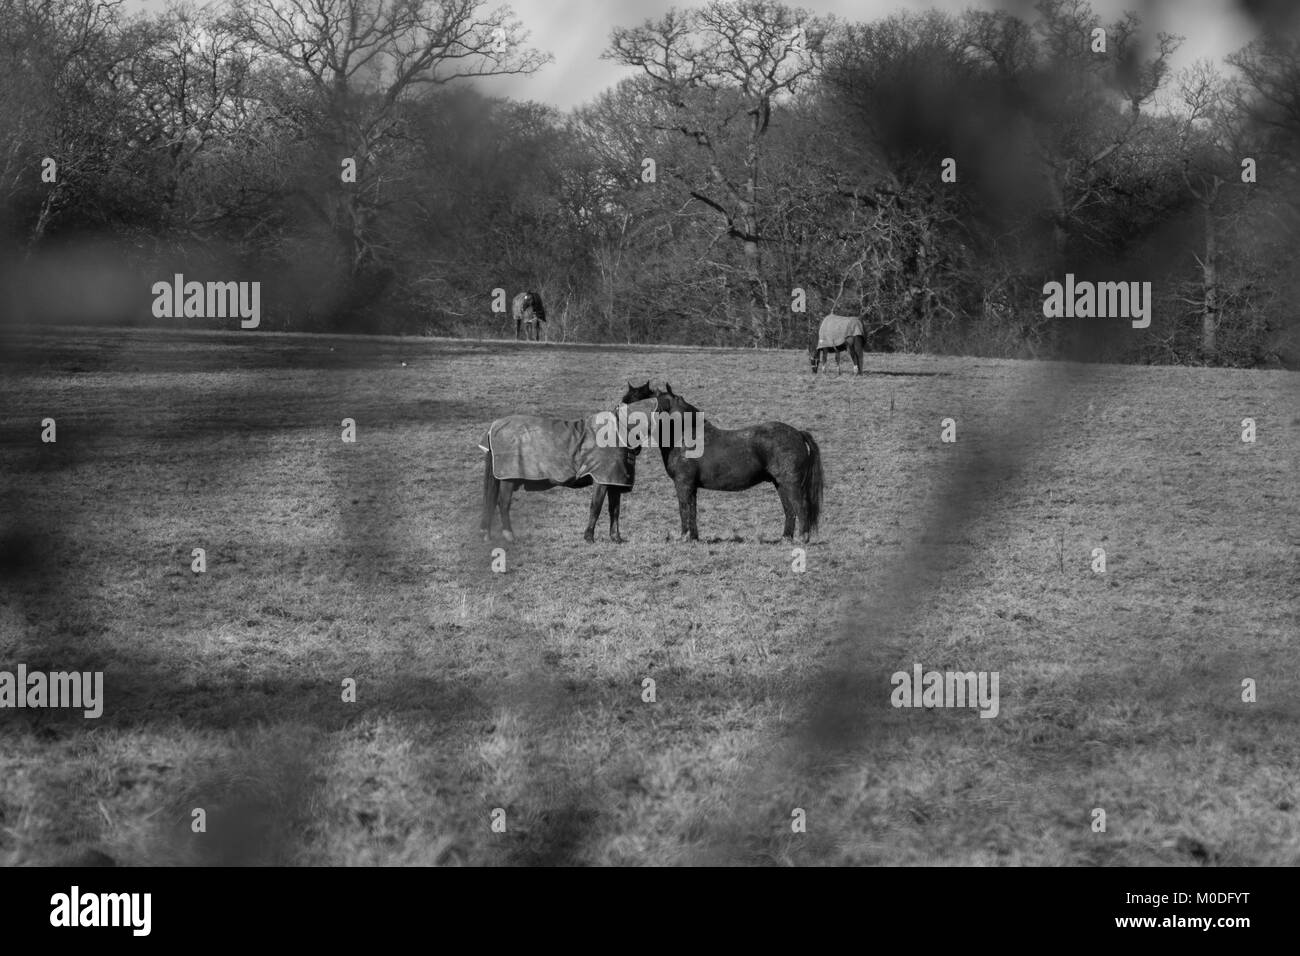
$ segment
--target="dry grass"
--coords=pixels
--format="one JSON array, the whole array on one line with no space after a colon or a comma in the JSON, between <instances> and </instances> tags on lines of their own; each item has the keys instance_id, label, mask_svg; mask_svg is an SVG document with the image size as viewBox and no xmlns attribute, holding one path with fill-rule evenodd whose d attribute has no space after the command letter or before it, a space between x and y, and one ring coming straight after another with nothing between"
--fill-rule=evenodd
<instances>
[{"instance_id":1,"label":"dry grass","mask_svg":"<svg viewBox=\"0 0 1300 956\"><path fill-rule=\"evenodd\" d=\"M0 667L105 670L107 709L98 722L55 712L0 711L0 864L55 864L97 849L120 863L454 864L674 864L710 859L801 864L1290 864L1300 863L1300 672L1297 645L1297 378L1290 373L1095 366L1077 388L1069 367L993 360L868 356L870 376L811 378L802 356L787 352L559 347L373 339L83 331L13 335L4 343ZM494 574L477 534L482 427L512 410L573 417L613 405L628 378L666 380L724 428L779 417L817 436L828 472L823 521L803 574L793 573L774 490L700 494L700 544L678 543L676 501L654 450L643 453L636 491L624 501L623 545L582 543L588 491L517 495L506 574ZM889 675L918 661L929 668L1000 672L1001 714L891 709ZM853 725L836 746L806 745L805 724L831 670L849 660ZM990 453L995 466L972 470L969 512L949 529L932 524L948 475ZM904 615L868 621L882 588L897 589ZM900 587L896 569L919 555L938 571ZM58 445L39 443L39 421L57 418ZM940 444L938 421L957 419L958 443ZM809 833L790 833L791 808L807 810ZM189 571L191 548L207 549L207 573ZM1256 418L1259 442L1242 444L1239 422ZM1092 548L1107 549L1108 573L1090 572ZM1259 703L1240 702L1244 677L1258 681ZM357 419L358 443L340 441L342 418ZM1090 831L1092 808L1107 809L1107 833ZM207 833L190 832L193 808L206 809ZM358 681L358 703L340 701L346 677ZM495 807L506 809L507 833L488 827ZM643 678L656 680L657 702L641 701ZM1050 403L1034 383L1059 375Z\"/></svg>"}]
</instances>

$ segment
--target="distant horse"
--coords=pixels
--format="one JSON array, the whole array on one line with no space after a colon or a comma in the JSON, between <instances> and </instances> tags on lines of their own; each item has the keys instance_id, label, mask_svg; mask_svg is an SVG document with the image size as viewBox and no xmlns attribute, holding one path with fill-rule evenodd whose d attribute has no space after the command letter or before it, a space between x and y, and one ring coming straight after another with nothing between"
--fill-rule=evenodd
<instances>
[{"instance_id":1,"label":"distant horse","mask_svg":"<svg viewBox=\"0 0 1300 956\"><path fill-rule=\"evenodd\" d=\"M512 301L512 312L516 328L516 339L520 339L521 325L524 340L529 340L531 331L531 340L538 341L540 334L539 322L546 323L546 311L540 295L533 291L526 291L518 294Z\"/></svg>"},{"instance_id":2,"label":"distant horse","mask_svg":"<svg viewBox=\"0 0 1300 956\"><path fill-rule=\"evenodd\" d=\"M861 317L853 317L828 314L821 322L816 343L809 345L809 358L813 373L817 373L831 352L835 354L837 374L840 374L840 353L847 350L855 368L855 374L861 374L863 357L866 341Z\"/></svg>"},{"instance_id":3,"label":"distant horse","mask_svg":"<svg viewBox=\"0 0 1300 956\"><path fill-rule=\"evenodd\" d=\"M594 543L594 530L607 494L609 499L610 540L622 544L619 521L622 494L632 488L636 458L641 446L597 447L590 421L568 421L516 414L494 422L480 447L485 451L481 529L484 541L490 541L493 511L498 509L505 541L515 540L509 517L514 490L542 491L555 487L583 488L594 484L588 524L583 539ZM626 405L656 397L648 381L642 386L629 385L619 405ZM517 474L550 475L546 477L496 477L501 470ZM505 439L505 449L498 445L501 460L494 459L494 439Z\"/></svg>"},{"instance_id":4,"label":"distant horse","mask_svg":"<svg viewBox=\"0 0 1300 956\"><path fill-rule=\"evenodd\" d=\"M744 491L765 480L776 485L785 514L783 540L792 541L797 516L803 543L817 527L822 500L823 472L819 448L811 434L775 420L735 430L719 429L703 418L699 410L674 393L667 382L663 391L656 391L660 448L666 471L674 483L678 497L682 539L698 540L696 501L697 490ZM688 457L689 444L682 435L687 415L692 417L693 428L703 430L699 457Z\"/></svg>"}]
</instances>

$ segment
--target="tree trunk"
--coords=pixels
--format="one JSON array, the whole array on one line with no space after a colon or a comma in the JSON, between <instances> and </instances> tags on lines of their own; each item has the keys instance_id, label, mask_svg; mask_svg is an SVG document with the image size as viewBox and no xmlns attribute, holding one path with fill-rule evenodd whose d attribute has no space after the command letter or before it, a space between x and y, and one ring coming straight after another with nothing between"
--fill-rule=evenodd
<instances>
[{"instance_id":1,"label":"tree trunk","mask_svg":"<svg viewBox=\"0 0 1300 956\"><path fill-rule=\"evenodd\" d=\"M931 239L929 221L925 217L926 213L922 211L922 220L916 249L913 302L916 324L920 329L926 348L932 348L932 294L930 284L930 245Z\"/></svg>"},{"instance_id":2,"label":"tree trunk","mask_svg":"<svg viewBox=\"0 0 1300 956\"><path fill-rule=\"evenodd\" d=\"M30 237L27 250L28 256L41 243L52 217L61 183L55 183L43 199L36 222L33 227Z\"/></svg>"},{"instance_id":3,"label":"tree trunk","mask_svg":"<svg viewBox=\"0 0 1300 956\"><path fill-rule=\"evenodd\" d=\"M1048 165L1044 172L1048 188L1048 218L1051 224L1052 238L1051 249L1056 260L1050 266L1054 269L1064 260L1069 236L1067 228L1068 218L1065 201L1065 175L1058 171L1055 165Z\"/></svg>"},{"instance_id":4,"label":"tree trunk","mask_svg":"<svg viewBox=\"0 0 1300 956\"><path fill-rule=\"evenodd\" d=\"M1217 229L1213 209L1214 198L1221 183L1216 179L1213 189L1203 204L1205 231L1205 255L1202 263L1203 279L1202 332L1202 350L1207 358L1217 355L1218 302L1217 289Z\"/></svg>"},{"instance_id":5,"label":"tree trunk","mask_svg":"<svg viewBox=\"0 0 1300 956\"><path fill-rule=\"evenodd\" d=\"M743 247L750 297L751 326L755 347L767 346L770 333L770 316L765 284L762 277L762 262L760 249L756 238L758 234L757 211L757 183L759 156L759 138L762 134L761 115L757 110L752 113L751 129L746 154L746 179L739 211L746 236Z\"/></svg>"}]
</instances>

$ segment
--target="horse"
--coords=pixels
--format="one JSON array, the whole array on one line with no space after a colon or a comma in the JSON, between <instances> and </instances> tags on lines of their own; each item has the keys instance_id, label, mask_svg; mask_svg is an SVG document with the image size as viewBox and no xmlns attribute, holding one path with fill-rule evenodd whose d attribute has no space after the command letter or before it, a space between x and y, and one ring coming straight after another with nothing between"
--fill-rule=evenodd
<instances>
[{"instance_id":1,"label":"horse","mask_svg":"<svg viewBox=\"0 0 1300 956\"><path fill-rule=\"evenodd\" d=\"M655 390L659 432L657 436L666 472L676 487L681 525L681 540L698 540L696 501L697 490L744 491L766 480L776 486L785 515L783 541L792 542L797 516L803 543L818 526L824 478L819 447L811 434L776 420L734 430L718 429L665 383L664 391ZM689 415L694 429L702 429L702 447L697 457L690 457L683 433ZM664 431L671 433L665 441Z\"/></svg>"},{"instance_id":2,"label":"horse","mask_svg":"<svg viewBox=\"0 0 1300 956\"><path fill-rule=\"evenodd\" d=\"M532 341L539 341L540 331L538 323L546 323L546 312L540 295L534 291L526 291L518 294L512 301L512 312L516 328L516 340L520 338L521 324L523 331L523 337L525 341L529 340L529 333L531 329Z\"/></svg>"},{"instance_id":3,"label":"horse","mask_svg":"<svg viewBox=\"0 0 1300 956\"><path fill-rule=\"evenodd\" d=\"M840 353L848 351L855 369L855 374L861 374L863 357L866 341L862 317L841 316L832 313L824 317L820 323L817 340L809 345L809 359L812 371L815 375L830 353L834 353L837 372L840 375Z\"/></svg>"},{"instance_id":4,"label":"horse","mask_svg":"<svg viewBox=\"0 0 1300 956\"><path fill-rule=\"evenodd\" d=\"M558 487L582 488L594 484L589 519L584 535L585 542L594 543L594 530L607 495L609 500L610 541L623 543L619 526L621 498L625 490L630 490L634 479L635 458L640 452L640 445L592 450L589 441L589 423L544 419L534 416L512 416L494 423L481 447L484 451L483 509L480 527L484 541L490 541L493 509L499 510L503 536L508 543L516 540L510 522L510 508L514 492L518 489L537 491ZM584 435L583 450L588 456L587 467L575 469L575 475L565 480L495 477L491 437L492 431L503 422L521 422L526 426L555 428L558 435ZM619 404L628 405L656 397L648 381L643 386L633 386L631 381ZM591 468L598 468L609 483L599 481ZM621 480L626 474L626 484L613 483L613 479ZM571 446L560 454L572 454ZM598 461L591 461L592 454L599 457Z\"/></svg>"}]
</instances>

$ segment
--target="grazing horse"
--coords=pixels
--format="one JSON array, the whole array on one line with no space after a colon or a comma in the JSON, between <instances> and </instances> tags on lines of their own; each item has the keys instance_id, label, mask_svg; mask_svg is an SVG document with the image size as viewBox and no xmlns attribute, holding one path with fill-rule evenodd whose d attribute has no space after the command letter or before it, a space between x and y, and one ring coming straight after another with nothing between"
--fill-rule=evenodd
<instances>
[{"instance_id":1,"label":"grazing horse","mask_svg":"<svg viewBox=\"0 0 1300 956\"><path fill-rule=\"evenodd\" d=\"M776 485L785 515L783 541L792 541L797 516L803 543L817 527L822 499L823 473L819 448L812 435L777 420L734 430L718 429L665 383L664 391L657 391L658 438L665 468L677 491L683 540L698 540L696 501L697 490L744 491L765 480ZM690 445L682 431L693 427L697 433L702 429L702 446L697 457L687 455Z\"/></svg>"},{"instance_id":2,"label":"grazing horse","mask_svg":"<svg viewBox=\"0 0 1300 956\"><path fill-rule=\"evenodd\" d=\"M591 422L547 419L536 416L515 415L494 422L480 447L485 451L481 529L484 541L490 541L493 510L499 511L505 541L515 540L509 517L513 493L520 488L534 492L560 486L580 489L594 484L588 524L583 539L594 543L594 530L608 494L611 542L622 543L619 521L622 494L632 488L636 458L641 446L602 447L596 444ZM648 382L641 386L629 385L619 405L627 405L656 397ZM501 461L494 454L494 438L506 437L506 448L499 448ZM497 471L508 470L523 477L497 477ZM512 436L518 443L511 448L509 440ZM540 477L527 477L530 472Z\"/></svg>"},{"instance_id":3,"label":"grazing horse","mask_svg":"<svg viewBox=\"0 0 1300 956\"><path fill-rule=\"evenodd\" d=\"M831 352L835 354L836 372L840 375L840 352L848 351L855 368L855 374L861 374L863 357L866 341L861 317L852 317L829 314L821 320L816 343L809 345L809 358L813 373L816 374Z\"/></svg>"},{"instance_id":4,"label":"grazing horse","mask_svg":"<svg viewBox=\"0 0 1300 956\"><path fill-rule=\"evenodd\" d=\"M539 341L540 331L539 323L546 323L546 312L540 295L534 291L526 291L518 294L512 301L512 312L516 327L516 339L519 340L522 325L524 341L529 340L530 329L532 341Z\"/></svg>"}]
</instances>

